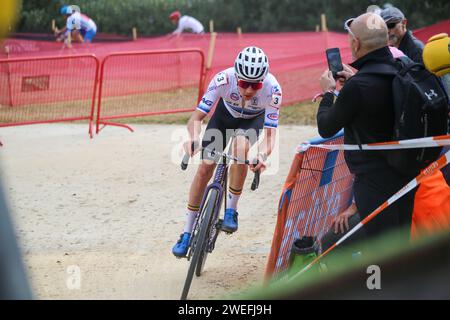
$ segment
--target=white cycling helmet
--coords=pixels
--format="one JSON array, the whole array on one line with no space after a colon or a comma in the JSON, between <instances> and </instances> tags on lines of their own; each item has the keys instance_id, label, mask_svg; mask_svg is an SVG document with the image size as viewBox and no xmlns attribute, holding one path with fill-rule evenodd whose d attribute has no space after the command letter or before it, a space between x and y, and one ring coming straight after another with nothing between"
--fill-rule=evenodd
<instances>
[{"instance_id":1,"label":"white cycling helmet","mask_svg":"<svg viewBox=\"0 0 450 320\"><path fill-rule=\"evenodd\" d=\"M269 70L269 63L268 59L266 55L260 48L253 46L245 48L241 51L235 61L235 72L239 79L251 82L262 82L268 74Z\"/></svg>"}]
</instances>

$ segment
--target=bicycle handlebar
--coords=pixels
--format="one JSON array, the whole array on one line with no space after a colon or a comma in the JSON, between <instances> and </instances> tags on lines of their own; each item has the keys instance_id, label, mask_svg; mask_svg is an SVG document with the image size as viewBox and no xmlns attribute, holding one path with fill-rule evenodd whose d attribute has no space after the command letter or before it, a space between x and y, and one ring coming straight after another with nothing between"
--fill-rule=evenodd
<instances>
[{"instance_id":1,"label":"bicycle handlebar","mask_svg":"<svg viewBox=\"0 0 450 320\"><path fill-rule=\"evenodd\" d=\"M252 183L251 188L252 191L256 191L258 189L260 181L260 171L259 171L255 172L255 174L254 179Z\"/></svg>"},{"instance_id":2,"label":"bicycle handlebar","mask_svg":"<svg viewBox=\"0 0 450 320\"><path fill-rule=\"evenodd\" d=\"M190 158L191 158L189 154L185 154L181 163L181 168L184 172L187 168L189 163ZM194 142L192 142L191 148L192 154L195 151L196 147L196 143Z\"/></svg>"},{"instance_id":3,"label":"bicycle handlebar","mask_svg":"<svg viewBox=\"0 0 450 320\"><path fill-rule=\"evenodd\" d=\"M181 168L183 171L187 170L187 169L189 162L190 158L189 154L185 154L181 163Z\"/></svg>"},{"instance_id":4,"label":"bicycle handlebar","mask_svg":"<svg viewBox=\"0 0 450 320\"><path fill-rule=\"evenodd\" d=\"M233 160L237 162L243 162L247 165L251 165L249 160L242 161L239 159L224 153L211 150L207 148L201 148L211 153L213 155L224 157L230 160ZM260 171L256 171L255 174L254 179L251 186L251 190L254 191L258 189L260 181ZM181 168L183 171L187 170L190 158L191 158L189 154L185 154L182 160L181 164ZM192 153L195 149L196 145L193 143L191 149L192 147ZM256 166L258 163L257 161Z\"/></svg>"}]
</instances>

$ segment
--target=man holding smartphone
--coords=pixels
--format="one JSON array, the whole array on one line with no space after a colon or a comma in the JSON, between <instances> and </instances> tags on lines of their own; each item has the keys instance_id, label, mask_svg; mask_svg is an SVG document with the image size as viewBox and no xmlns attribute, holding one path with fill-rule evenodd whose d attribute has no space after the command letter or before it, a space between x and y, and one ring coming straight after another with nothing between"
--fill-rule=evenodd
<instances>
[{"instance_id":1,"label":"man holding smartphone","mask_svg":"<svg viewBox=\"0 0 450 320\"><path fill-rule=\"evenodd\" d=\"M388 29L384 21L378 14L366 13L355 19L350 19L345 23L345 28L348 32L349 41L353 56L355 60L350 66L359 71L355 74L348 66L343 66L343 71L336 74L341 77L343 86L336 101L334 94L337 84L330 70L326 70L319 81L324 93L317 116L318 127L320 135L325 138L329 138L333 136L343 128L345 129L344 139L345 143L353 145L391 141L393 136L394 118L394 110L392 86L392 78L364 72L365 68L386 64L395 65L395 61L388 47ZM346 162L351 172L355 175L354 190L355 203L361 219L365 218L390 197L415 177L402 175L389 165L386 158L382 152L366 151L345 151ZM415 190L389 207L363 228L367 236L371 237L380 235L391 229L408 228L411 224ZM409 239L409 233L404 238L406 243ZM376 23L380 28L371 27Z\"/></svg>"}]
</instances>

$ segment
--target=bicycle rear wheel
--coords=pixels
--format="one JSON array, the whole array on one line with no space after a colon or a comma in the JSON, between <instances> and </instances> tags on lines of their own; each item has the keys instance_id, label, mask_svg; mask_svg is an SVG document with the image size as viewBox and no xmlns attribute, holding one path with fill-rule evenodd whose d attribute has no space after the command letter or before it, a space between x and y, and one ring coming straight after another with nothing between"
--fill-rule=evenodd
<instances>
[{"instance_id":1,"label":"bicycle rear wheel","mask_svg":"<svg viewBox=\"0 0 450 320\"><path fill-rule=\"evenodd\" d=\"M203 265L206 258L206 256L204 253L207 241L210 234L210 230L212 223L212 219L214 211L214 207L217 201L219 194L218 190L212 188L204 206L200 213L199 220L199 231L195 235L193 240L192 238L192 243L194 246L192 249L193 253L184 286L181 297L181 300L186 300L188 295L194 273L196 271L198 264ZM202 269L202 266L199 267Z\"/></svg>"}]
</instances>

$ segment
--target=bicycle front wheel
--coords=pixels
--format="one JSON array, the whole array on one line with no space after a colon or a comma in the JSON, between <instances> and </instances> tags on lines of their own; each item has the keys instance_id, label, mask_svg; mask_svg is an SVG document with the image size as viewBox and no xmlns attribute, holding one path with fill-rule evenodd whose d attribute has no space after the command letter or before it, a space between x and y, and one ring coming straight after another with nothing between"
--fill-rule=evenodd
<instances>
[{"instance_id":1,"label":"bicycle front wheel","mask_svg":"<svg viewBox=\"0 0 450 320\"><path fill-rule=\"evenodd\" d=\"M189 268L182 293L181 300L186 300L188 295L194 273L199 267L200 273L201 273L206 257L205 249L211 230L212 221L214 210L215 205L217 201L219 194L218 190L212 189L204 206L200 213L199 220L200 223L199 230L192 241L193 245L196 246L192 248L193 253Z\"/></svg>"},{"instance_id":2,"label":"bicycle front wheel","mask_svg":"<svg viewBox=\"0 0 450 320\"><path fill-rule=\"evenodd\" d=\"M205 205L205 215L211 216L211 218L208 227L207 225L208 230L205 243L203 249L200 254L199 260L197 264L195 273L197 277L200 277L205 265L206 260L209 250L209 242L212 238L215 232L219 232L213 228L216 228L215 223L217 212L218 198L218 190L213 190L217 195L217 197L215 194L210 197Z\"/></svg>"}]
</instances>

